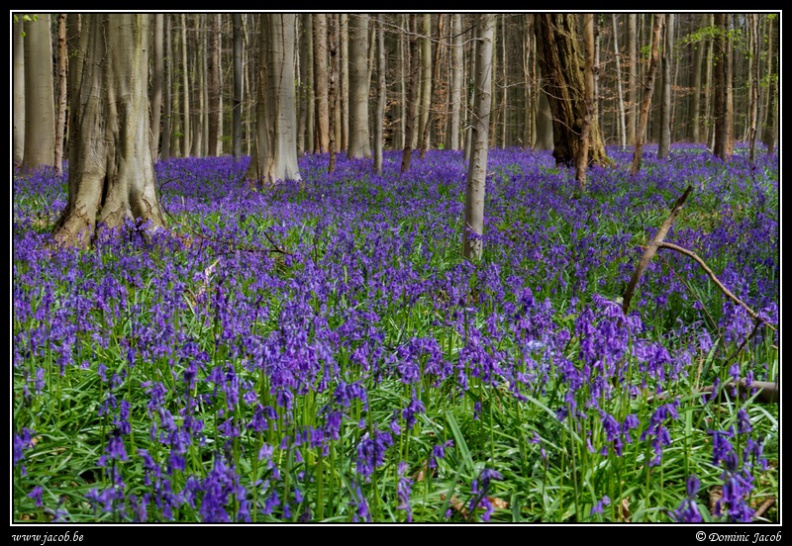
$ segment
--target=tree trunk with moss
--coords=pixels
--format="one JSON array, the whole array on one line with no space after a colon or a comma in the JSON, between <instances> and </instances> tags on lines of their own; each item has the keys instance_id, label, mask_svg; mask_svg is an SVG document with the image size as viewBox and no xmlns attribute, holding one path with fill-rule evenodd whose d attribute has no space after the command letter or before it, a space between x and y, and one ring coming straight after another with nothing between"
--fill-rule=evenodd
<instances>
[{"instance_id":1,"label":"tree trunk with moss","mask_svg":"<svg viewBox=\"0 0 792 546\"><path fill-rule=\"evenodd\" d=\"M155 229L164 225L156 190L150 143L148 84L148 35L150 14L97 14L91 13L82 15L80 48L75 64L78 93L71 98L70 106L75 112L75 139L69 145L69 202L55 226L54 237L59 244L85 246L91 239L98 223L117 228L127 219L149 223Z\"/></svg>"},{"instance_id":2,"label":"tree trunk with moss","mask_svg":"<svg viewBox=\"0 0 792 546\"><path fill-rule=\"evenodd\" d=\"M586 113L583 71L583 57L579 41L575 14L537 14L536 21L537 45L542 51L539 62L553 118L553 128L554 144L553 156L558 164L573 166L582 144L582 135ZM600 166L608 162L599 126L598 120L592 119L589 135L588 166Z\"/></svg>"}]
</instances>

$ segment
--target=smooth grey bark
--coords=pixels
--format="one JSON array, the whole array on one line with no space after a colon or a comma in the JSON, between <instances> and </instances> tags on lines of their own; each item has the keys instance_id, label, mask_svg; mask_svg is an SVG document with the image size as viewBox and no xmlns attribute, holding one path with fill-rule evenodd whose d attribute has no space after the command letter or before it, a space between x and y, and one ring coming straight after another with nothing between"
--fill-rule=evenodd
<instances>
[{"instance_id":1,"label":"smooth grey bark","mask_svg":"<svg viewBox=\"0 0 792 546\"><path fill-rule=\"evenodd\" d=\"M173 114L171 97L173 78L173 59L172 57L173 53L170 26L171 28L170 17L166 14L163 21L163 37L165 48L163 62L163 120L160 157L163 161L170 158L171 150L172 126L172 118Z\"/></svg>"},{"instance_id":2,"label":"smooth grey bark","mask_svg":"<svg viewBox=\"0 0 792 546\"><path fill-rule=\"evenodd\" d=\"M256 109L256 135L254 151L246 177L261 184L273 184L279 181L301 180L298 166L296 140L296 104L294 88L295 74L294 60L295 42L295 14L284 14L265 13L260 15L258 103Z\"/></svg>"},{"instance_id":3,"label":"smooth grey bark","mask_svg":"<svg viewBox=\"0 0 792 546\"><path fill-rule=\"evenodd\" d=\"M239 160L242 155L242 125L243 77L242 22L242 16L238 13L232 14L233 37L233 95L232 118L232 152L235 160Z\"/></svg>"},{"instance_id":4,"label":"smooth grey bark","mask_svg":"<svg viewBox=\"0 0 792 546\"><path fill-rule=\"evenodd\" d=\"M13 140L13 160L15 165L21 164L23 158L24 151L25 109L25 72L24 68L25 48L23 21L20 15L14 22L12 27L13 37Z\"/></svg>"},{"instance_id":5,"label":"smooth grey bark","mask_svg":"<svg viewBox=\"0 0 792 546\"><path fill-rule=\"evenodd\" d=\"M420 67L417 38L418 31L417 14L409 14L410 25L409 40L409 50L404 64L409 67L409 88L407 98L407 106L405 136L400 173L409 171L416 133L416 128L420 73Z\"/></svg>"},{"instance_id":6,"label":"smooth grey bark","mask_svg":"<svg viewBox=\"0 0 792 546\"><path fill-rule=\"evenodd\" d=\"M693 43L694 51L694 69L693 86L692 109L692 141L697 144L701 139L701 124L702 120L701 105L703 56L704 44L700 42Z\"/></svg>"},{"instance_id":7,"label":"smooth grey bark","mask_svg":"<svg viewBox=\"0 0 792 546\"><path fill-rule=\"evenodd\" d=\"M430 100L427 106L428 115L426 124L424 125L423 132L420 139L420 158L424 158L430 146L430 134L435 116L432 111L433 105L437 107L440 101L438 96L439 88L439 80L440 58L442 50L442 27L444 18L444 14L438 14L436 27L437 31L437 45L435 49L434 59L432 63L431 80L433 82L431 86Z\"/></svg>"},{"instance_id":8,"label":"smooth grey bark","mask_svg":"<svg viewBox=\"0 0 792 546\"><path fill-rule=\"evenodd\" d=\"M673 40L673 34L674 14L668 14L665 29L665 38L663 48L662 58L663 82L662 89L660 138L658 148L658 158L663 159L667 158L669 153L671 140L671 110L672 106L671 85L671 71Z\"/></svg>"},{"instance_id":9,"label":"smooth grey bark","mask_svg":"<svg viewBox=\"0 0 792 546\"><path fill-rule=\"evenodd\" d=\"M349 32L349 14L341 14L340 19L340 79L339 84L340 90L341 112L341 135L340 150L349 150L350 118L350 62L355 62L350 60L349 41L350 37Z\"/></svg>"},{"instance_id":10,"label":"smooth grey bark","mask_svg":"<svg viewBox=\"0 0 792 546\"><path fill-rule=\"evenodd\" d=\"M67 97L68 104L67 119L67 137L65 154L68 158L70 145L77 139L74 129L76 125L75 116L74 99L78 94L79 81L77 78L79 71L76 60L80 49L80 15L76 13L69 13L67 16L67 34L66 38L69 58L73 60L68 62L67 69L68 84Z\"/></svg>"},{"instance_id":11,"label":"smooth grey bark","mask_svg":"<svg viewBox=\"0 0 792 546\"><path fill-rule=\"evenodd\" d=\"M775 147L778 139L779 117L778 105L779 85L779 65L778 58L780 53L779 48L776 44L779 38L778 19L776 15L776 19L768 21L767 60L768 82L768 96L762 140L767 147L767 153L771 154Z\"/></svg>"},{"instance_id":12,"label":"smooth grey bark","mask_svg":"<svg viewBox=\"0 0 792 546\"><path fill-rule=\"evenodd\" d=\"M665 18L665 14L655 14L654 18L651 47L650 62L647 72L647 78L644 87L644 93L639 124L636 130L636 140L634 150L633 161L630 174L633 176L640 170L643 139L648 121L654 87L654 83L659 59L659 44L661 37L661 33Z\"/></svg>"},{"instance_id":13,"label":"smooth grey bark","mask_svg":"<svg viewBox=\"0 0 792 546\"><path fill-rule=\"evenodd\" d=\"M376 112L374 143L374 172L378 174L382 174L383 164L383 132L384 114L386 99L386 57L384 33L383 14L378 14L376 19L378 63L377 64L378 86L378 96Z\"/></svg>"},{"instance_id":14,"label":"smooth grey bark","mask_svg":"<svg viewBox=\"0 0 792 546\"><path fill-rule=\"evenodd\" d=\"M57 16L58 26L58 90L57 111L55 133L55 147L54 151L55 169L56 176L61 176L63 172L63 159L67 104L67 70L68 60L66 37L67 33L66 26L66 14L60 14Z\"/></svg>"},{"instance_id":15,"label":"smooth grey bark","mask_svg":"<svg viewBox=\"0 0 792 546\"><path fill-rule=\"evenodd\" d=\"M421 66L420 79L421 83L420 90L420 104L418 129L413 142L413 147L418 147L420 143L419 140L420 136L424 134L425 127L429 120L429 112L431 100L432 79L431 74L432 69L431 48L431 14L425 13L420 16L420 62Z\"/></svg>"},{"instance_id":16,"label":"smooth grey bark","mask_svg":"<svg viewBox=\"0 0 792 546\"><path fill-rule=\"evenodd\" d=\"M370 158L371 154L369 130L369 111L368 104L369 86L367 61L368 55L368 33L369 25L368 16L363 14L353 14L349 21L349 123L349 135L348 158Z\"/></svg>"},{"instance_id":17,"label":"smooth grey bark","mask_svg":"<svg viewBox=\"0 0 792 546\"><path fill-rule=\"evenodd\" d=\"M401 32L398 37L398 52L400 76L399 79L400 98L399 109L400 120L399 127L399 137L398 144L400 149L404 149L405 145L407 106L407 86L406 82L409 78L408 59L409 53L405 44L409 30L408 15L398 15L400 21L400 25Z\"/></svg>"},{"instance_id":18,"label":"smooth grey bark","mask_svg":"<svg viewBox=\"0 0 792 546\"><path fill-rule=\"evenodd\" d=\"M191 145L190 94L188 72L189 74L188 63L187 34L187 28L186 15L181 13L181 73L182 79L181 83L182 91L182 138L181 147L184 157L190 156Z\"/></svg>"},{"instance_id":19,"label":"smooth grey bark","mask_svg":"<svg viewBox=\"0 0 792 546\"><path fill-rule=\"evenodd\" d=\"M634 146L636 141L636 136L638 113L638 88L639 84L638 77L639 55L637 33L638 33L637 14L633 13L628 15L628 46L629 74L628 97L627 124L627 145Z\"/></svg>"},{"instance_id":20,"label":"smooth grey bark","mask_svg":"<svg viewBox=\"0 0 792 546\"><path fill-rule=\"evenodd\" d=\"M329 121L328 78L327 71L328 65L327 42L327 21L326 14L313 14L314 60L314 78L316 134L314 149L314 153L323 153L328 151L329 143Z\"/></svg>"},{"instance_id":21,"label":"smooth grey bark","mask_svg":"<svg viewBox=\"0 0 792 546\"><path fill-rule=\"evenodd\" d=\"M41 14L34 18L24 22L23 28L25 33L24 44L25 88L25 109L24 152L21 167L22 171L29 171L42 166L53 166L55 162L55 118L52 61L51 19L49 14Z\"/></svg>"},{"instance_id":22,"label":"smooth grey bark","mask_svg":"<svg viewBox=\"0 0 792 546\"><path fill-rule=\"evenodd\" d=\"M592 128L598 121L595 114L596 97L594 68L595 60L595 23L593 14L583 14L584 56L584 114L582 122L579 147L575 159L576 179L583 190L586 185L586 174Z\"/></svg>"},{"instance_id":23,"label":"smooth grey bark","mask_svg":"<svg viewBox=\"0 0 792 546\"><path fill-rule=\"evenodd\" d=\"M69 148L69 202L55 226L54 237L58 244L84 246L89 243L98 224L114 227L121 226L126 219L149 223L149 229L156 229L164 225L156 189L150 142L148 85L148 67L149 15L119 13L109 14L83 13L80 49L75 64L79 91L70 103L75 109L75 138Z\"/></svg>"},{"instance_id":24,"label":"smooth grey bark","mask_svg":"<svg viewBox=\"0 0 792 546\"><path fill-rule=\"evenodd\" d=\"M612 14L615 61L617 76L617 87L620 135L620 146L623 151L626 147L626 118L623 93L620 54L618 43L618 35L617 18L616 13Z\"/></svg>"},{"instance_id":25,"label":"smooth grey bark","mask_svg":"<svg viewBox=\"0 0 792 546\"><path fill-rule=\"evenodd\" d=\"M469 260L477 260L481 258L483 247L483 241L485 185L488 149L489 117L491 112L492 66L494 26L496 16L492 14L481 14L479 16L475 56L476 56L474 121L472 131L472 147L468 169L464 213L462 251L463 257Z\"/></svg>"},{"instance_id":26,"label":"smooth grey bark","mask_svg":"<svg viewBox=\"0 0 792 546\"><path fill-rule=\"evenodd\" d=\"M707 38L706 68L706 81L704 99L704 107L705 113L703 118L704 130L702 137L706 142L710 149L714 149L714 124L711 118L713 114L713 99L715 95L713 90L714 86L714 71L713 66L714 62L714 44L715 40L712 38ZM707 21L709 26L714 26L714 14L710 14Z\"/></svg>"},{"instance_id":27,"label":"smooth grey bark","mask_svg":"<svg viewBox=\"0 0 792 546\"><path fill-rule=\"evenodd\" d=\"M209 14L208 34L209 40L209 54L205 56L208 60L208 83L208 103L207 107L208 113L207 151L209 156L219 156L219 147L221 135L221 128L222 106L221 100L222 96L221 69L221 51L220 34L222 26L221 14Z\"/></svg>"},{"instance_id":28,"label":"smooth grey bark","mask_svg":"<svg viewBox=\"0 0 792 546\"><path fill-rule=\"evenodd\" d=\"M152 57L152 73L151 114L150 126L152 135L150 140L151 144L151 155L155 160L159 155L159 145L161 130L160 126L163 90L164 85L164 23L165 15L161 13L157 14L153 14Z\"/></svg>"},{"instance_id":29,"label":"smooth grey bark","mask_svg":"<svg viewBox=\"0 0 792 546\"><path fill-rule=\"evenodd\" d=\"M297 151L298 157L302 157L305 153L306 147L306 133L308 122L308 111L312 108L311 95L311 86L309 73L312 71L311 36L312 32L311 27L311 19L310 14L301 14L299 19L300 23L299 46L299 71L298 102Z\"/></svg>"},{"instance_id":30,"label":"smooth grey bark","mask_svg":"<svg viewBox=\"0 0 792 546\"><path fill-rule=\"evenodd\" d=\"M451 106L450 149L455 150L460 149L460 112L462 103L463 71L462 23L461 18L461 14L452 14L451 29L453 43L451 60L452 64L451 74L452 78Z\"/></svg>"},{"instance_id":31,"label":"smooth grey bark","mask_svg":"<svg viewBox=\"0 0 792 546\"><path fill-rule=\"evenodd\" d=\"M328 33L327 31L329 62L330 62L328 84L328 98L329 102L333 107L333 113L329 117L329 144L328 149L329 155L328 172L333 173L335 169L336 155L336 150L341 138L340 123L340 100L338 96L338 83L340 70L340 66L338 51L338 44L340 36L339 21L339 17L334 14L329 14L327 20Z\"/></svg>"},{"instance_id":32,"label":"smooth grey bark","mask_svg":"<svg viewBox=\"0 0 792 546\"><path fill-rule=\"evenodd\" d=\"M748 18L751 30L751 35L750 48L752 60L751 69L751 76L749 114L748 134L749 146L749 160L752 166L755 160L759 95L758 90L760 49L759 44L759 14L749 14Z\"/></svg>"},{"instance_id":33,"label":"smooth grey bark","mask_svg":"<svg viewBox=\"0 0 792 546\"><path fill-rule=\"evenodd\" d=\"M717 60L716 72L715 107L715 132L713 154L724 161L730 159L733 152L733 101L732 78L732 63L730 25L730 14L718 13L715 16L715 23L719 30L717 38L716 56Z\"/></svg>"}]
</instances>

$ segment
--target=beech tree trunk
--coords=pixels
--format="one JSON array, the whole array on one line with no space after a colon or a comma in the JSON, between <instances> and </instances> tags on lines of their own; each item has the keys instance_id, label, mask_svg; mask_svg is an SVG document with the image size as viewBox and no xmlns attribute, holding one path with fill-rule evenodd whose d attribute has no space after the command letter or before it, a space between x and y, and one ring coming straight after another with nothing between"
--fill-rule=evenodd
<instances>
[{"instance_id":1,"label":"beech tree trunk","mask_svg":"<svg viewBox=\"0 0 792 546\"><path fill-rule=\"evenodd\" d=\"M165 48L163 63L163 123L161 141L161 149L160 156L162 160L166 160L170 158L171 151L172 119L173 114L171 97L173 76L173 61L172 57L173 53L170 28L170 19L168 15L164 13L163 18L163 37Z\"/></svg>"},{"instance_id":2,"label":"beech tree trunk","mask_svg":"<svg viewBox=\"0 0 792 546\"><path fill-rule=\"evenodd\" d=\"M55 133L55 147L54 151L55 169L56 176L61 176L63 172L63 159L67 104L67 73L66 14L59 14L57 18L58 24L58 103Z\"/></svg>"},{"instance_id":3,"label":"beech tree trunk","mask_svg":"<svg viewBox=\"0 0 792 546\"><path fill-rule=\"evenodd\" d=\"M617 74L617 90L618 102L620 135L620 146L623 151L626 147L626 122L625 109L623 97L622 76L620 58L620 54L618 42L617 17L615 13L612 14L614 47L615 57L615 62Z\"/></svg>"},{"instance_id":4,"label":"beech tree trunk","mask_svg":"<svg viewBox=\"0 0 792 546\"><path fill-rule=\"evenodd\" d=\"M416 134L415 125L417 114L420 72L420 68L417 37L418 32L417 15L411 13L409 16L410 25L409 42L409 50L405 64L409 67L409 88L407 98L407 104L405 136L405 141L400 172L403 173L409 171L412 155L414 138Z\"/></svg>"},{"instance_id":5,"label":"beech tree trunk","mask_svg":"<svg viewBox=\"0 0 792 546\"><path fill-rule=\"evenodd\" d=\"M460 150L460 113L462 102L463 74L462 19L461 14L452 14L451 29L453 45L451 60L452 66L451 116L450 139L450 150Z\"/></svg>"},{"instance_id":6,"label":"beech tree trunk","mask_svg":"<svg viewBox=\"0 0 792 546\"><path fill-rule=\"evenodd\" d=\"M375 147L374 156L374 172L378 174L382 174L383 166L383 132L384 114L386 99L386 58L384 32L383 18L383 14L378 14L376 20L378 61L377 65L378 87L378 96L376 114L374 142Z\"/></svg>"},{"instance_id":7,"label":"beech tree trunk","mask_svg":"<svg viewBox=\"0 0 792 546\"><path fill-rule=\"evenodd\" d=\"M260 17L258 102L256 108L256 135L253 153L246 177L261 184L274 184L279 181L302 180L298 169L296 139L296 105L294 89L295 73L294 63L295 43L295 14L261 13Z\"/></svg>"},{"instance_id":8,"label":"beech tree trunk","mask_svg":"<svg viewBox=\"0 0 792 546\"><path fill-rule=\"evenodd\" d=\"M697 144L701 139L701 124L702 120L701 105L703 56L704 43L700 41L692 45L695 49L694 54L694 71L693 86L692 111L692 141Z\"/></svg>"},{"instance_id":9,"label":"beech tree trunk","mask_svg":"<svg viewBox=\"0 0 792 546\"><path fill-rule=\"evenodd\" d=\"M53 166L55 162L55 124L54 91L52 61L51 19L49 14L40 14L35 18L24 22L24 26L25 108L24 153L21 168L24 172L43 166Z\"/></svg>"},{"instance_id":10,"label":"beech tree trunk","mask_svg":"<svg viewBox=\"0 0 792 546\"><path fill-rule=\"evenodd\" d=\"M654 18L650 62L644 87L644 93L639 124L636 131L636 139L631 174L632 177L640 171L643 139L646 130L654 87L654 83L659 59L659 44L661 37L661 33L665 18L664 14L654 14Z\"/></svg>"},{"instance_id":11,"label":"beech tree trunk","mask_svg":"<svg viewBox=\"0 0 792 546\"><path fill-rule=\"evenodd\" d=\"M152 135L150 140L151 144L151 152L152 158L156 160L159 154L159 144L161 131L160 125L162 102L163 88L166 84L164 81L164 22L165 14L153 14L153 22L152 49L153 53L152 62L152 75L151 114L150 126Z\"/></svg>"},{"instance_id":12,"label":"beech tree trunk","mask_svg":"<svg viewBox=\"0 0 792 546\"><path fill-rule=\"evenodd\" d=\"M594 14L583 14L583 21L584 48L585 56L584 81L584 115L582 123L580 141L575 159L576 179L583 190L586 185L586 173L590 144L591 129L598 122L594 112L596 99L595 94L595 82L594 67L595 47Z\"/></svg>"},{"instance_id":13,"label":"beech tree trunk","mask_svg":"<svg viewBox=\"0 0 792 546\"><path fill-rule=\"evenodd\" d=\"M336 153L337 143L340 142L340 117L335 117L336 109L340 110L340 101L338 101L337 92L340 68L338 54L338 40L340 33L337 27L337 16L334 14L329 14L327 20L327 40L330 66L329 69L328 96L329 104L333 106L334 114L329 116L329 144L328 148L329 154L328 172L333 173L335 169Z\"/></svg>"},{"instance_id":14,"label":"beech tree trunk","mask_svg":"<svg viewBox=\"0 0 792 546\"><path fill-rule=\"evenodd\" d=\"M363 14L352 14L349 21L349 121L349 131L348 158L370 158L371 154L369 130L369 113L368 102L369 88L367 60L368 56L368 33L369 25L368 16Z\"/></svg>"},{"instance_id":15,"label":"beech tree trunk","mask_svg":"<svg viewBox=\"0 0 792 546\"><path fill-rule=\"evenodd\" d=\"M187 28L186 15L181 13L181 71L182 79L181 83L182 89L182 106L183 110L182 119L182 138L181 147L184 157L189 157L191 148L191 120L189 78L187 40Z\"/></svg>"},{"instance_id":16,"label":"beech tree trunk","mask_svg":"<svg viewBox=\"0 0 792 546\"><path fill-rule=\"evenodd\" d=\"M572 166L580 151L584 121L588 117L584 96L585 84L583 80L583 61L578 40L577 24L574 14L536 14L537 45L543 51L539 60L553 117L553 127L554 143L553 156L558 164ZM599 126L598 120L592 118L589 133L588 165L600 166L608 162Z\"/></svg>"},{"instance_id":17,"label":"beech tree trunk","mask_svg":"<svg viewBox=\"0 0 792 546\"><path fill-rule=\"evenodd\" d=\"M430 98L427 107L427 119L423 129L421 140L420 156L423 160L430 145L430 135L432 128L434 116L432 112L432 106L439 107L439 96L438 98L439 84L440 57L442 50L442 34L443 14L438 14L436 27L437 33L437 45L435 49L434 61L432 62L431 81L436 83L430 85Z\"/></svg>"},{"instance_id":18,"label":"beech tree trunk","mask_svg":"<svg viewBox=\"0 0 792 546\"><path fill-rule=\"evenodd\" d=\"M759 95L758 90L760 49L759 44L759 14L748 14L749 21L752 32L750 44L752 60L752 67L750 94L749 119L749 131L748 135L749 145L749 160L752 166L755 160Z\"/></svg>"},{"instance_id":19,"label":"beech tree trunk","mask_svg":"<svg viewBox=\"0 0 792 546\"><path fill-rule=\"evenodd\" d=\"M242 29L242 16L238 13L232 14L233 36L233 95L232 118L232 151L234 159L238 161L242 155L242 113L243 91L243 63L242 38L243 34Z\"/></svg>"},{"instance_id":20,"label":"beech tree trunk","mask_svg":"<svg viewBox=\"0 0 792 546\"><path fill-rule=\"evenodd\" d=\"M350 58L349 41L350 37L349 30L349 14L341 14L340 27L340 79L339 83L341 107L341 141L339 145L341 150L349 150L350 128L350 69L351 63Z\"/></svg>"},{"instance_id":21,"label":"beech tree trunk","mask_svg":"<svg viewBox=\"0 0 792 546\"><path fill-rule=\"evenodd\" d=\"M420 79L421 83L420 92L420 106L418 130L415 136L419 138L414 138L413 147L424 146L418 140L424 133L425 127L429 120L429 112L431 100L432 79L431 76L432 67L431 52L431 13L420 14L420 62L421 66Z\"/></svg>"},{"instance_id":22,"label":"beech tree trunk","mask_svg":"<svg viewBox=\"0 0 792 546\"><path fill-rule=\"evenodd\" d=\"M314 57L314 84L316 113L315 117L316 133L314 153L323 153L328 151L329 143L329 117L328 80L327 67L328 63L327 46L327 20L325 14L313 14Z\"/></svg>"},{"instance_id":23,"label":"beech tree trunk","mask_svg":"<svg viewBox=\"0 0 792 546\"><path fill-rule=\"evenodd\" d=\"M24 24L21 16L17 16L18 20L14 20L12 29L13 35L13 154L14 165L18 165L22 162L24 153L25 117L25 78L24 61L25 55Z\"/></svg>"},{"instance_id":24,"label":"beech tree trunk","mask_svg":"<svg viewBox=\"0 0 792 546\"><path fill-rule=\"evenodd\" d=\"M764 128L762 138L763 143L767 146L767 153L771 154L776 146L778 131L778 98L779 88L778 55L779 53L778 48L775 44L779 36L776 26L777 18L768 22L768 38L767 59L768 81L768 104L766 110Z\"/></svg>"},{"instance_id":25,"label":"beech tree trunk","mask_svg":"<svg viewBox=\"0 0 792 546\"><path fill-rule=\"evenodd\" d=\"M733 105L732 82L731 38L729 31L730 26L729 22L730 16L724 13L716 13L715 22L718 32L716 54L715 122L715 137L713 153L723 161L730 159L733 151Z\"/></svg>"},{"instance_id":26,"label":"beech tree trunk","mask_svg":"<svg viewBox=\"0 0 792 546\"><path fill-rule=\"evenodd\" d=\"M300 21L299 56L300 62L299 67L298 106L297 151L298 157L302 157L306 150L306 139L307 135L309 111L313 109L312 96L312 77L313 65L311 41L312 37L312 20L310 14L300 14ZM313 150L312 145L307 148Z\"/></svg>"},{"instance_id":27,"label":"beech tree trunk","mask_svg":"<svg viewBox=\"0 0 792 546\"><path fill-rule=\"evenodd\" d=\"M208 34L209 38L208 67L208 136L207 151L209 156L218 156L222 110L221 99L222 94L220 58L221 54L220 34L222 22L220 14L209 14Z\"/></svg>"},{"instance_id":28,"label":"beech tree trunk","mask_svg":"<svg viewBox=\"0 0 792 546\"><path fill-rule=\"evenodd\" d=\"M54 228L54 236L58 244L84 246L90 241L98 224L117 228L127 219L147 222L152 230L164 225L156 190L150 142L148 84L148 36L150 15L119 13L107 14L89 13L82 15L82 36L75 68L80 90L70 103L75 110L75 138L69 146L69 202Z\"/></svg>"},{"instance_id":29,"label":"beech tree trunk","mask_svg":"<svg viewBox=\"0 0 792 546\"><path fill-rule=\"evenodd\" d=\"M472 135L472 146L468 168L465 200L462 249L463 257L469 260L477 260L481 258L483 247L483 232L485 185L488 151L489 116L491 112L492 66L494 27L496 15L482 13L479 17L475 54L476 58L475 83L475 100Z\"/></svg>"},{"instance_id":30,"label":"beech tree trunk","mask_svg":"<svg viewBox=\"0 0 792 546\"><path fill-rule=\"evenodd\" d=\"M658 150L658 158L663 159L667 158L669 153L671 140L672 123L671 116L672 99L671 94L671 70L673 39L673 32L674 14L669 14L667 23L665 26L665 37L662 58L663 78L661 112L661 119L660 136Z\"/></svg>"},{"instance_id":31,"label":"beech tree trunk","mask_svg":"<svg viewBox=\"0 0 792 546\"><path fill-rule=\"evenodd\" d=\"M627 113L627 145L635 145L638 114L638 76L639 56L637 36L638 31L637 14L633 13L628 15L628 36L629 68L628 93L629 95Z\"/></svg>"}]
</instances>

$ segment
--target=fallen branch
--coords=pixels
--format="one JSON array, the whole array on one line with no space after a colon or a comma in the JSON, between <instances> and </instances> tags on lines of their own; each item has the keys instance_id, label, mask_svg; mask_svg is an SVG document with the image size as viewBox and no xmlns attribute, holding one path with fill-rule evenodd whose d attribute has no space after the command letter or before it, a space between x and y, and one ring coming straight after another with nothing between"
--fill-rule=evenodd
<instances>
[{"instance_id":1,"label":"fallen branch","mask_svg":"<svg viewBox=\"0 0 792 546\"><path fill-rule=\"evenodd\" d=\"M717 395L717 401L727 400L732 400L734 395L734 391L737 390L737 396L753 396L755 391L756 397L755 401L765 404L779 403L780 389L779 383L754 381L748 386L746 378L743 378L738 381L729 383L721 387ZM713 386L709 386L704 388L700 392L703 394L713 392Z\"/></svg>"},{"instance_id":2,"label":"fallen branch","mask_svg":"<svg viewBox=\"0 0 792 546\"><path fill-rule=\"evenodd\" d=\"M627 314L633 294L644 271L660 246L679 212L690 194L692 190L692 186L688 186L684 193L678 199L671 212L664 222L651 242L646 249L624 293L623 298L622 310L625 315Z\"/></svg>"},{"instance_id":3,"label":"fallen branch","mask_svg":"<svg viewBox=\"0 0 792 546\"><path fill-rule=\"evenodd\" d=\"M766 404L778 403L780 395L780 387L779 383L769 382L754 381L748 386L746 378L743 378L738 381L729 383L723 386L718 386L719 391L715 400L721 402L725 400L733 400L735 390L738 397L756 395L755 401L759 403ZM668 400L669 395L666 393L661 393L648 399L648 402ZM707 386L698 391L693 392L697 394L703 394L712 393L715 387L713 386Z\"/></svg>"},{"instance_id":4,"label":"fallen branch","mask_svg":"<svg viewBox=\"0 0 792 546\"><path fill-rule=\"evenodd\" d=\"M776 497L771 497L764 502L756 511L754 514L754 519L757 519L763 516L766 511L776 503Z\"/></svg>"},{"instance_id":5,"label":"fallen branch","mask_svg":"<svg viewBox=\"0 0 792 546\"><path fill-rule=\"evenodd\" d=\"M185 228L194 236L209 242L231 246L235 250L254 253L279 253L285 255L293 256L294 254L285 250L275 243L270 236L265 230L261 230L265 237L272 247L268 249L252 247L247 245L240 245L236 243L207 236L197 232L188 225L181 222L172 215L167 209L160 198L159 205L166 214L177 226ZM175 180L175 177L164 181L160 186L160 191L166 184Z\"/></svg>"},{"instance_id":6,"label":"fallen branch","mask_svg":"<svg viewBox=\"0 0 792 546\"><path fill-rule=\"evenodd\" d=\"M674 244L661 242L658 248L664 248L676 251L691 258L701 266L711 279L720 289L726 296L736 303L744 308L755 321L760 321L768 327L775 331L777 329L764 320L760 319L759 315L721 283L712 271L698 255L691 251Z\"/></svg>"}]
</instances>

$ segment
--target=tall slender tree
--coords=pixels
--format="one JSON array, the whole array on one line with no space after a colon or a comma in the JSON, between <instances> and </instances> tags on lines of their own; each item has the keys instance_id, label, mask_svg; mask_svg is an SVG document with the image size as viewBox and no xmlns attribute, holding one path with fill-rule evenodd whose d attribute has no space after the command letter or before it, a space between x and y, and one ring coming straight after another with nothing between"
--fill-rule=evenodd
<instances>
[{"instance_id":1,"label":"tall slender tree","mask_svg":"<svg viewBox=\"0 0 792 546\"><path fill-rule=\"evenodd\" d=\"M654 87L654 83L659 59L659 45L661 38L661 34L665 19L665 14L654 14L654 18L651 47L650 62L647 72L647 77L644 86L644 91L639 123L636 132L636 138L634 150L633 161L631 169L631 176L636 175L640 169L641 164L643 139L646 132Z\"/></svg>"},{"instance_id":2,"label":"tall slender tree","mask_svg":"<svg viewBox=\"0 0 792 546\"><path fill-rule=\"evenodd\" d=\"M67 42L66 38L67 34L66 14L60 14L57 16L58 28L58 89L57 112L55 132L54 166L56 175L61 176L63 172L63 159L67 104L67 69L68 63Z\"/></svg>"},{"instance_id":3,"label":"tall slender tree","mask_svg":"<svg viewBox=\"0 0 792 546\"><path fill-rule=\"evenodd\" d=\"M406 64L409 68L409 90L406 98L407 106L405 136L405 140L400 171L402 173L409 171L414 144L413 144L416 131L415 124L417 116L418 97L419 91L420 69L417 38L418 30L417 15L409 14L409 47Z\"/></svg>"},{"instance_id":4,"label":"tall slender tree","mask_svg":"<svg viewBox=\"0 0 792 546\"><path fill-rule=\"evenodd\" d=\"M150 116L151 114L150 127L152 135L150 140L152 157L155 159L159 156L159 145L161 130L161 114L163 91L164 86L168 84L164 80L164 24L165 14L160 13L153 15L152 54L152 86Z\"/></svg>"},{"instance_id":5,"label":"tall slender tree","mask_svg":"<svg viewBox=\"0 0 792 546\"><path fill-rule=\"evenodd\" d=\"M348 158L371 158L371 153L369 131L369 86L367 61L368 55L368 41L369 19L366 14L352 14L349 19L349 124Z\"/></svg>"},{"instance_id":6,"label":"tall slender tree","mask_svg":"<svg viewBox=\"0 0 792 546\"><path fill-rule=\"evenodd\" d=\"M483 232L485 185L489 140L489 117L491 113L491 86L494 30L496 16L492 14L479 14L477 24L478 28L475 52L476 60L475 83L475 103L473 116L472 145L467 175L463 225L462 256L469 260L479 260L483 250Z\"/></svg>"},{"instance_id":7,"label":"tall slender tree","mask_svg":"<svg viewBox=\"0 0 792 546\"><path fill-rule=\"evenodd\" d=\"M674 14L668 14L665 29L665 37L662 55L662 75L663 79L661 109L661 120L660 137L658 149L658 158L663 159L667 158L669 153L672 133L672 128L671 109L672 105L671 86L671 69L672 59L673 37Z\"/></svg>"},{"instance_id":8,"label":"tall slender tree","mask_svg":"<svg viewBox=\"0 0 792 546\"><path fill-rule=\"evenodd\" d=\"M326 14L313 14L314 64L314 85L316 113L315 115L316 133L314 153L322 153L327 152L329 145L329 124L330 106L328 96L328 83L327 18Z\"/></svg>"},{"instance_id":9,"label":"tall slender tree","mask_svg":"<svg viewBox=\"0 0 792 546\"><path fill-rule=\"evenodd\" d=\"M383 134L384 114L386 99L386 58L383 15L378 13L376 20L377 40L377 56L378 60L377 65L378 95L375 120L374 150L374 172L378 174L382 174L383 166Z\"/></svg>"}]
</instances>

